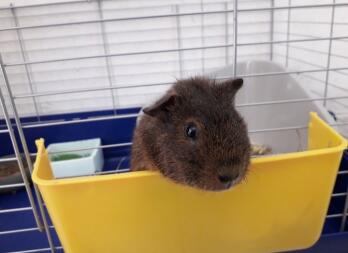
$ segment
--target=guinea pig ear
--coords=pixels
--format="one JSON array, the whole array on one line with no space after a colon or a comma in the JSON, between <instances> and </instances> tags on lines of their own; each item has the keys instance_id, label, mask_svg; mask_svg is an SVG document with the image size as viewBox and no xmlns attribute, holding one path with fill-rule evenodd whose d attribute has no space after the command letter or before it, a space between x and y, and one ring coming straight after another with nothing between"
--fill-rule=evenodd
<instances>
[{"instance_id":1,"label":"guinea pig ear","mask_svg":"<svg viewBox=\"0 0 348 253\"><path fill-rule=\"evenodd\" d=\"M223 84L222 84L227 91L227 92L233 96L234 96L239 89L243 86L243 79L230 79L225 81L224 80Z\"/></svg>"},{"instance_id":2,"label":"guinea pig ear","mask_svg":"<svg viewBox=\"0 0 348 253\"><path fill-rule=\"evenodd\" d=\"M168 108L172 105L174 105L176 98L177 100L177 95L174 91L170 91L166 94L156 102L153 105L143 108L143 112L148 115L154 117L162 117L168 114Z\"/></svg>"}]
</instances>

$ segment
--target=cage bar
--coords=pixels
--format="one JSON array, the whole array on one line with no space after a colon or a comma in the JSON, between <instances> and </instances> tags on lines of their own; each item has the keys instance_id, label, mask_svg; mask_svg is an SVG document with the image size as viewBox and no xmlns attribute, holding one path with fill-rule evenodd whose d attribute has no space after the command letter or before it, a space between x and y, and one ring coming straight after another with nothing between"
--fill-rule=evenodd
<instances>
[{"instance_id":1,"label":"cage bar","mask_svg":"<svg viewBox=\"0 0 348 253\"><path fill-rule=\"evenodd\" d=\"M27 145L26 140L21 124L13 96L9 82L6 71L3 64L2 58L0 53L0 64L5 86L10 98L10 103L13 110L13 114L21 143L25 156L30 173L32 173L33 169L32 160L31 162L29 150ZM6 106L3 97L2 93L0 91L1 98L1 102L3 109L8 128L12 133L10 135L13 146L15 150L16 155L22 175L23 180L26 185L28 196L30 196L29 191L31 192L30 186L26 175L15 138L16 138L13 132L11 122L7 111L5 107ZM52 253L55 253L53 241L50 232L48 228L48 224L45 211L43 207L43 202L37 186L34 183L34 190L39 208L41 216L43 223L43 228L45 231L48 242ZM33 213L36 214L38 228L41 232L42 226L36 208L35 202L30 198L30 203L33 209Z\"/></svg>"}]
</instances>

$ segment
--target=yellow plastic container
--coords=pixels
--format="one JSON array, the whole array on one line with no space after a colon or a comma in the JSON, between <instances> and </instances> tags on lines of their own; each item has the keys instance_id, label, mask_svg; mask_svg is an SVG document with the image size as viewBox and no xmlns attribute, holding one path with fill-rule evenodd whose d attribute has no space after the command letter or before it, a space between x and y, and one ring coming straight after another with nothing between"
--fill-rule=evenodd
<instances>
[{"instance_id":1,"label":"yellow plastic container","mask_svg":"<svg viewBox=\"0 0 348 253\"><path fill-rule=\"evenodd\" d=\"M146 171L65 179L54 179L52 173L47 153L42 139L37 141L38 153L33 174L33 180L39 187L55 227L66 253L218 253L256 253L277 252L305 248L311 246L320 236L342 153L347 145L346 141L316 115L312 113L309 125L308 142L308 151L253 159L247 181L226 192L206 192L175 184L155 172Z\"/></svg>"}]
</instances>

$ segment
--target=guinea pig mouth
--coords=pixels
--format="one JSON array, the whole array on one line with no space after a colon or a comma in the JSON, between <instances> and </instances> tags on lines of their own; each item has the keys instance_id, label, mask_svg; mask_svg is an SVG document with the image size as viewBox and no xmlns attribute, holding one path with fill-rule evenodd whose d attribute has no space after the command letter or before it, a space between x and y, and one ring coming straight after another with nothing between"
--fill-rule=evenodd
<instances>
[{"instance_id":1,"label":"guinea pig mouth","mask_svg":"<svg viewBox=\"0 0 348 253\"><path fill-rule=\"evenodd\" d=\"M172 180L177 183L198 189L205 191L217 192L221 191L225 191L229 190L242 182L246 175L246 173L241 173L239 176L233 179L227 178L220 178L220 179L213 177L201 177L195 178L189 177L191 178L183 177L173 177L173 175L164 175L168 178Z\"/></svg>"},{"instance_id":2,"label":"guinea pig mouth","mask_svg":"<svg viewBox=\"0 0 348 253\"><path fill-rule=\"evenodd\" d=\"M240 183L242 181L242 177L225 183L218 182L211 184L199 184L201 183L195 184L190 185L192 186L205 191L220 192L229 190Z\"/></svg>"},{"instance_id":3,"label":"guinea pig mouth","mask_svg":"<svg viewBox=\"0 0 348 253\"><path fill-rule=\"evenodd\" d=\"M223 184L223 188L222 191L224 190L228 190L237 185L240 181L241 180L236 179L236 180Z\"/></svg>"},{"instance_id":4,"label":"guinea pig mouth","mask_svg":"<svg viewBox=\"0 0 348 253\"><path fill-rule=\"evenodd\" d=\"M229 189L234 185L234 181L232 181L227 183L223 186L227 189Z\"/></svg>"},{"instance_id":5,"label":"guinea pig mouth","mask_svg":"<svg viewBox=\"0 0 348 253\"><path fill-rule=\"evenodd\" d=\"M220 183L215 191L225 191L230 189L234 187L242 182L244 178L244 175L239 175L238 177L233 180L223 183L220 182Z\"/></svg>"}]
</instances>

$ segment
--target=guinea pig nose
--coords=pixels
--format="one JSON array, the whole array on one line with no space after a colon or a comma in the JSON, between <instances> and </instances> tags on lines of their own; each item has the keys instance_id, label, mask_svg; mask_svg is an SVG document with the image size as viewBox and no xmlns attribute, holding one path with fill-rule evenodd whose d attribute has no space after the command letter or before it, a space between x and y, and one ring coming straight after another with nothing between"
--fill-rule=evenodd
<instances>
[{"instance_id":1,"label":"guinea pig nose","mask_svg":"<svg viewBox=\"0 0 348 253\"><path fill-rule=\"evenodd\" d=\"M225 184L230 183L233 179L233 177L229 175L219 175L218 178L221 183Z\"/></svg>"},{"instance_id":2,"label":"guinea pig nose","mask_svg":"<svg viewBox=\"0 0 348 253\"><path fill-rule=\"evenodd\" d=\"M231 173L233 174L227 173L228 174L224 173L223 174L219 174L218 176L218 180L228 188L230 187L235 180L239 177L239 173Z\"/></svg>"}]
</instances>

